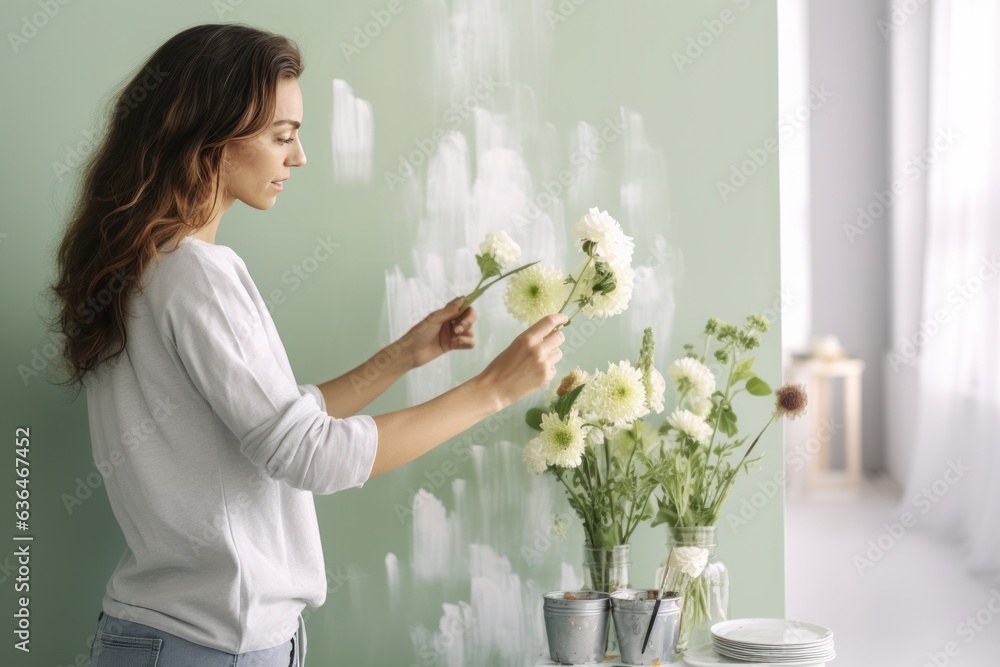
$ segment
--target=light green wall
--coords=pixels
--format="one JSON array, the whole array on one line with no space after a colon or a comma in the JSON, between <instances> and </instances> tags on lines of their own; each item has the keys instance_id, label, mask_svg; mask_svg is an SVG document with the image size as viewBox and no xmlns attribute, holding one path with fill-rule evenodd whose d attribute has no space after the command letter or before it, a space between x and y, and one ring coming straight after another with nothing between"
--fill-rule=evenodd
<instances>
[{"instance_id":1,"label":"light green wall","mask_svg":"<svg viewBox=\"0 0 1000 667\"><path fill-rule=\"evenodd\" d=\"M57 179L54 164L83 148L108 92L168 36L193 24L222 20L243 22L292 36L304 50L304 125L300 134L309 158L266 214L237 203L224 219L217 239L243 256L263 295L281 288L288 299L272 312L300 382L322 382L353 367L398 336L400 303L387 293L393 269L413 278L422 260L410 248L433 236L419 230L411 190L386 188L383 174L440 124L448 101L433 97L432 4L402 1L402 9L361 53L347 61L339 45L389 2L206 2L138 3L107 0L77 0L63 5L16 53L11 45L1 59L6 87L3 190L6 213L0 223L0 275L3 287L3 421L9 444L16 425L32 427L32 648L30 659L12 650L7 630L3 664L68 665L85 655L106 583L124 543L101 487L70 515L61 500L93 472L85 398L73 402L41 376L22 381L17 368L46 357L41 289L52 277L53 254L79 171ZM543 11L533 38L524 2L510 32L497 38L510 49L511 80L533 88L537 115L521 152L535 186L566 165L567 140L580 120L599 127L623 107L642 116L653 166L644 168L644 209L630 216L618 197L623 172L618 143L608 149L588 205L609 209L637 239L636 260L650 265L657 238L668 245L652 302L608 322L559 365L592 369L636 355L645 312L656 329L660 370L697 336L709 316L732 320L779 304L778 159L772 153L747 184L723 202L716 187L751 151L777 135L776 3L713 1L563 2L574 11L550 29ZM478 625L455 633L468 651L483 650L475 664L525 664L544 647L538 594L559 587L562 562L580 572L581 530L571 521L568 539L549 546L541 563L528 562L521 553L566 505L545 478L530 479L520 465L519 446L531 433L521 425L525 402L494 433L475 428L407 466L343 494L316 498L331 584L326 605L308 615L310 664L447 665L445 655L419 657L411 636L437 629L445 604L473 603L499 581L523 596L522 608L492 609L511 637L491 637ZM732 572L732 616L783 616L783 491L769 496L766 483L781 471L780 429L772 428L762 442L763 466L735 486L727 508L736 513L756 494L752 518L735 529L723 519L719 551ZM333 78L347 80L356 95L371 102L374 115L374 177L369 185L334 183L330 133ZM445 484L429 486L451 518L435 524L425 504L419 526L457 526L450 571L439 580L414 574L414 517L398 518L396 508L411 504L412 490L444 468ZM481 301L478 348L443 367L446 387L465 380L483 367L518 332L494 295ZM665 529L642 529L634 539L633 585L648 585L665 548ZM318 237L332 236L341 251L293 290L282 274L312 252ZM779 321L756 357L759 374L776 386L780 379ZM14 0L1 8L4 31L22 32L42 3ZM403 408L421 387L402 381L364 411L375 414ZM0 567L0 609L10 628L15 598L10 570ZM745 430L767 421L769 402L760 399L739 408ZM398 604L391 605L385 563L389 552L399 561ZM703 52L681 69L673 58L702 33ZM557 222L559 240L585 209L572 201ZM506 643L524 650L519 660L502 660L496 646ZM0 563L12 564L10 545L0 552ZM447 276L462 288L461 271ZM441 287L428 278L425 293ZM4 477L12 490L12 465ZM455 128L471 137L470 124Z\"/></svg>"}]
</instances>

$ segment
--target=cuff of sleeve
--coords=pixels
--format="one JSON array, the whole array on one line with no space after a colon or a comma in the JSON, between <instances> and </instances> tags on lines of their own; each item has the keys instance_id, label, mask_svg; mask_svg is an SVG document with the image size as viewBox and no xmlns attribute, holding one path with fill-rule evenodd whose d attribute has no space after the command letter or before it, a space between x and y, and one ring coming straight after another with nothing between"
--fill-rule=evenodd
<instances>
[{"instance_id":1,"label":"cuff of sleeve","mask_svg":"<svg viewBox=\"0 0 1000 667\"><path fill-rule=\"evenodd\" d=\"M365 429L367 433L367 440L369 453L369 457L363 467L366 471L363 477L356 486L360 489L370 478L377 452L378 444L378 430L377 425L373 417L369 415L360 414L353 417L361 419L365 425Z\"/></svg>"},{"instance_id":2,"label":"cuff of sleeve","mask_svg":"<svg viewBox=\"0 0 1000 667\"><path fill-rule=\"evenodd\" d=\"M323 394L316 384L305 384L300 386L316 398L316 400L320 408L324 412L328 412Z\"/></svg>"}]
</instances>

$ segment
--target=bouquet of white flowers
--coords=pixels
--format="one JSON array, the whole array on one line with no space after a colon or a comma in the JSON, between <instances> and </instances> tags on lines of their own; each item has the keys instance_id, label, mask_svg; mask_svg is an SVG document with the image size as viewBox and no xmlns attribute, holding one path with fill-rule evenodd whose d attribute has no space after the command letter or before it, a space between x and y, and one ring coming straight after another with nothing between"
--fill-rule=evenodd
<instances>
[{"instance_id":1,"label":"bouquet of white flowers","mask_svg":"<svg viewBox=\"0 0 1000 667\"><path fill-rule=\"evenodd\" d=\"M626 545L635 529L653 515L650 503L651 496L658 483L650 455L658 450L662 436L642 419L651 413L663 411L664 378L653 366L653 336L651 328L646 328L636 366L628 360L609 364L607 371L597 371L592 375L577 367L561 379L555 389L547 392L545 408L532 408L527 412L526 422L540 433L525 446L523 457L528 470L534 473L550 473L563 485L570 505L582 520L586 547L610 552L615 546ZM592 563L591 584L596 590L608 590L615 585L601 562Z\"/></svg>"}]
</instances>

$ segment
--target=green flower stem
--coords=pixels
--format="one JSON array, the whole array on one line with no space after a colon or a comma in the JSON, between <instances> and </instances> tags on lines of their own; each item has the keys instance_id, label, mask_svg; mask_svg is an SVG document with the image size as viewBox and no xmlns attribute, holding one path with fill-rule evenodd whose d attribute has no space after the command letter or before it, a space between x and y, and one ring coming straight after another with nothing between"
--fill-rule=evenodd
<instances>
[{"instance_id":1,"label":"green flower stem","mask_svg":"<svg viewBox=\"0 0 1000 667\"><path fill-rule=\"evenodd\" d=\"M570 495L577 503L580 508L584 508L585 506L579 497L565 480L562 475L562 471L557 468L555 472L556 476L563 484ZM588 535L592 535L594 532L592 525L593 521L588 519L588 517L582 517L584 522L584 528Z\"/></svg>"},{"instance_id":2,"label":"green flower stem","mask_svg":"<svg viewBox=\"0 0 1000 667\"><path fill-rule=\"evenodd\" d=\"M733 375L737 360L737 356L734 350L732 350L730 366L723 400L725 405L729 405L731 400L729 393L731 388ZM720 405L716 421L708 447L708 451L706 457L706 467L707 467L712 453L712 449L717 432L721 421L722 409L722 405ZM717 455L716 465L706 482L706 490L710 489L712 484L715 480L718 469L722 461L722 452ZM714 507L714 503L708 508Z\"/></svg>"},{"instance_id":3,"label":"green flower stem","mask_svg":"<svg viewBox=\"0 0 1000 667\"><path fill-rule=\"evenodd\" d=\"M756 445L765 431L774 420L775 416L774 413L756 437L741 459L738 465L731 472L728 479L721 484L711 506L714 507L718 504L724 501L739 469L743 466L744 462Z\"/></svg>"},{"instance_id":4,"label":"green flower stem","mask_svg":"<svg viewBox=\"0 0 1000 667\"><path fill-rule=\"evenodd\" d=\"M494 280L484 285L482 284L486 277L481 278L475 289L465 298L462 308L462 313L466 309L480 296L493 285L500 281L541 261L536 259L536 261L522 266L509 272L500 275Z\"/></svg>"},{"instance_id":5,"label":"green flower stem","mask_svg":"<svg viewBox=\"0 0 1000 667\"><path fill-rule=\"evenodd\" d=\"M577 277L573 284L573 286L569 295L564 303L560 308L558 312L562 313L563 309L569 304L574 294L579 283L580 279L590 264L594 257L588 256L588 259L580 273Z\"/></svg>"}]
</instances>

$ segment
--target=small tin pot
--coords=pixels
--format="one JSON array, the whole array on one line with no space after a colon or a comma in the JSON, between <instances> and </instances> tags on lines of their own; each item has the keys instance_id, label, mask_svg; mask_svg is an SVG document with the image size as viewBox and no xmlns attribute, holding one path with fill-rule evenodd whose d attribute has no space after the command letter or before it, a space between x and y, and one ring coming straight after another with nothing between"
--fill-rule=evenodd
<instances>
[{"instance_id":1,"label":"small tin pot","mask_svg":"<svg viewBox=\"0 0 1000 667\"><path fill-rule=\"evenodd\" d=\"M611 614L610 594L596 591L554 591L543 595L543 608L546 631L551 659L561 664L585 664L602 662L605 658Z\"/></svg>"},{"instance_id":2,"label":"small tin pot","mask_svg":"<svg viewBox=\"0 0 1000 667\"><path fill-rule=\"evenodd\" d=\"M665 664L673 661L678 641L683 597L679 593L667 592L661 600L645 652L643 654L643 644L659 591L654 589L625 589L611 594L612 614L622 662L631 665Z\"/></svg>"}]
</instances>

